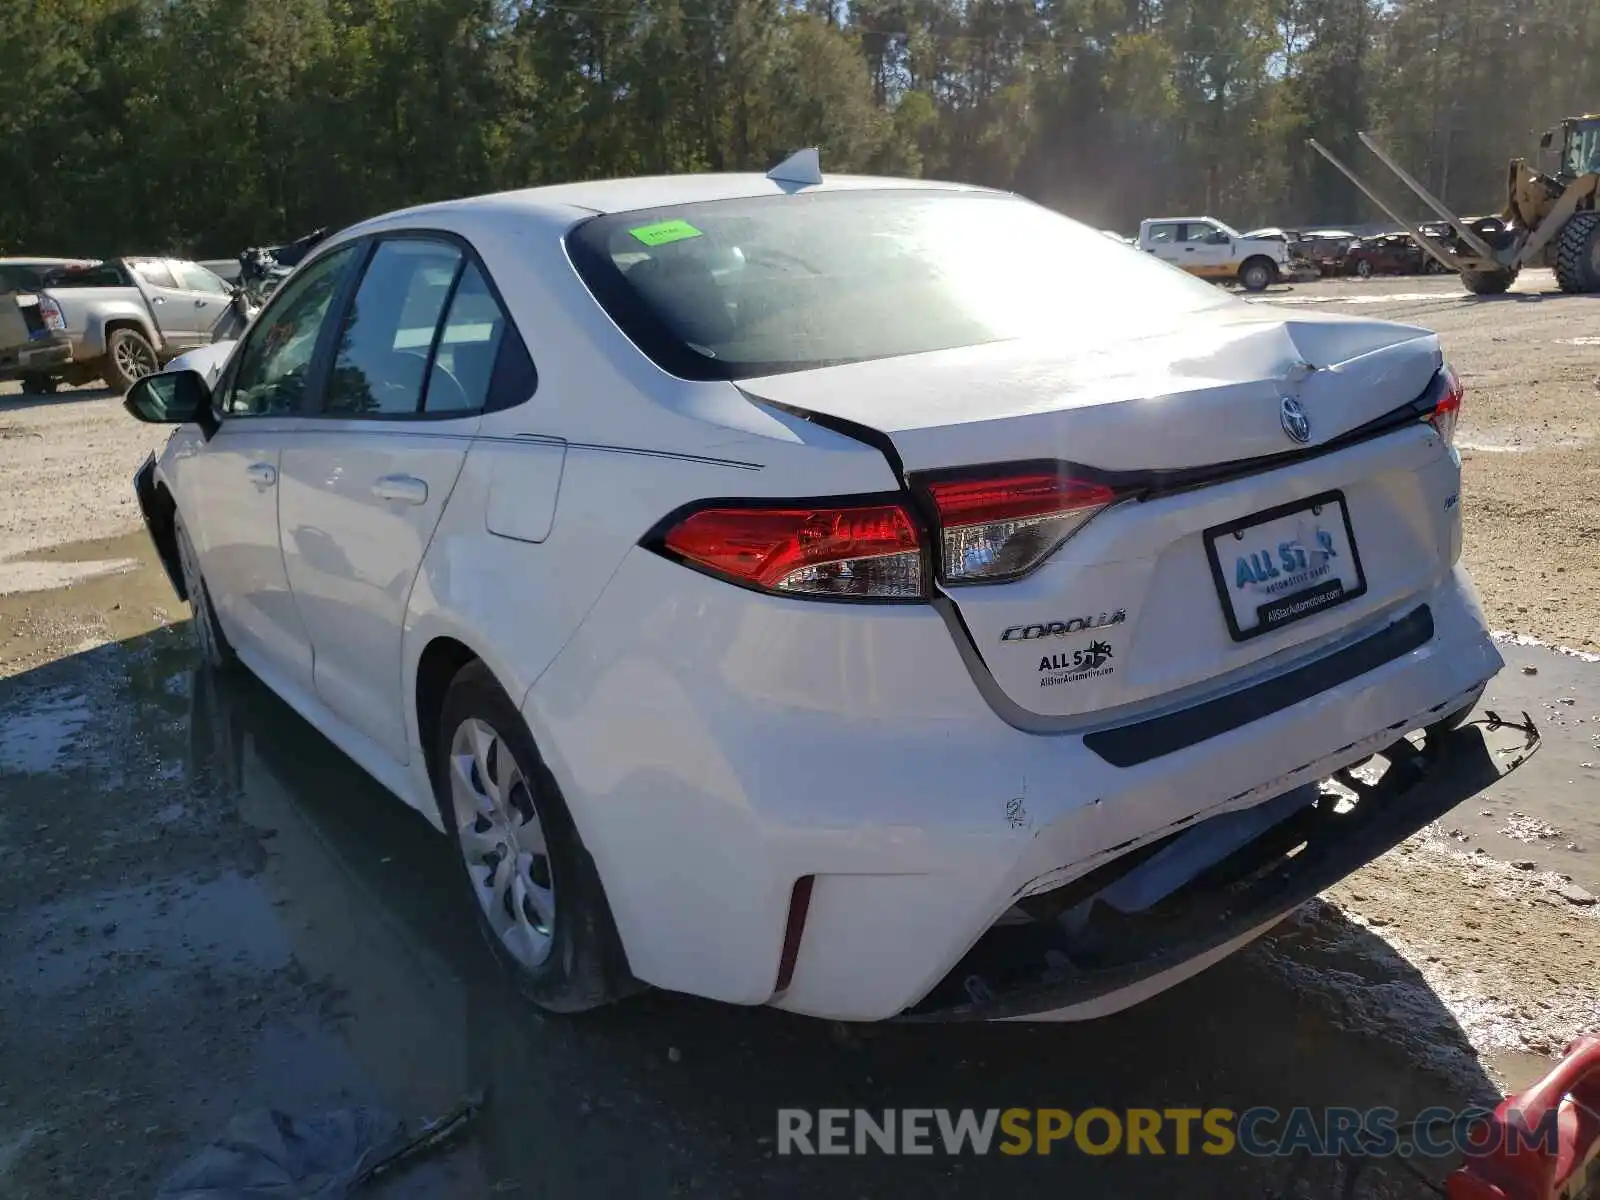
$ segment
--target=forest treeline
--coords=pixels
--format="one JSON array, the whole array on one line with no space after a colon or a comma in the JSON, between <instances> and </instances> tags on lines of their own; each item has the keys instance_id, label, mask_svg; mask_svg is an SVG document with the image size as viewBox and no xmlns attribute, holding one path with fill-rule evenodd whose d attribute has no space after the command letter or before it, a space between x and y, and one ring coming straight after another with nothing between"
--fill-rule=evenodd
<instances>
[{"instance_id":1,"label":"forest treeline","mask_svg":"<svg viewBox=\"0 0 1600 1200\"><path fill-rule=\"evenodd\" d=\"M162 251L215 255L424 200L559 181L641 173L766 168L799 146L820 145L824 168L953 178L1016 190L1099 226L1130 230L1143 216L1205 211L1240 225L1345 223L1378 214L1304 143L1311 136L1367 167L1355 131L1374 129L1396 157L1463 211L1499 210L1507 157L1536 154L1538 134L1562 116L1600 108L1600 5L1591 0L570 0L0 0L0 253L104 254Z\"/></svg>"}]
</instances>

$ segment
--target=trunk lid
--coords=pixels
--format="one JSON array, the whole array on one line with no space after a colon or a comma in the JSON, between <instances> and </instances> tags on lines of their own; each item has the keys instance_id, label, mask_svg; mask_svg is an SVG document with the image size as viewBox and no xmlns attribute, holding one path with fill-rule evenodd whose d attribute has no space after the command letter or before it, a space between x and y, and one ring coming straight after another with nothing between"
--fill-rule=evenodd
<instances>
[{"instance_id":1,"label":"trunk lid","mask_svg":"<svg viewBox=\"0 0 1600 1200\"><path fill-rule=\"evenodd\" d=\"M1283 314L1243 303L1184 315L1166 329L1120 336L1097 330L1091 344L1076 344L1066 330L1059 345L1011 342L743 380L740 387L755 397L858 424L888 435L908 472L981 463L1054 458L1111 471L1171 470L1276 454L1298 448L1281 427L1279 402L1285 387L1293 387L1311 420L1311 446L1323 443L1421 394L1441 363L1437 337L1422 328L1330 314Z\"/></svg>"},{"instance_id":2,"label":"trunk lid","mask_svg":"<svg viewBox=\"0 0 1600 1200\"><path fill-rule=\"evenodd\" d=\"M1452 563L1459 543L1458 466L1432 428L1420 422L1408 432L1154 498L1119 500L1098 513L1030 573L1011 581L944 586L996 683L1010 700L1035 716L1069 718L1182 700L1274 654L1338 640L1375 612L1433 587ZM1424 394L1442 364L1437 339L1428 331L1374 320L1294 314L1239 303L1188 316L1161 330L1097 336L1089 346L1013 342L742 380L750 397L865 428L888 439L914 485L918 473L1053 460L1105 473L1145 476L1311 450L1390 413ZM1296 397L1310 428L1293 437L1284 398Z\"/></svg>"}]
</instances>

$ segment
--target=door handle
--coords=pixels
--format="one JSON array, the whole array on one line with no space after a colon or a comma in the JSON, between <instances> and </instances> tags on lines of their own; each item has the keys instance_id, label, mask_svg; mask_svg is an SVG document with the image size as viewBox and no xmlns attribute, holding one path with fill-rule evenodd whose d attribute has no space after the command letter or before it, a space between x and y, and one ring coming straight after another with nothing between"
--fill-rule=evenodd
<instances>
[{"instance_id":1,"label":"door handle","mask_svg":"<svg viewBox=\"0 0 1600 1200\"><path fill-rule=\"evenodd\" d=\"M163 305L165 302L165 298L160 296L153 296L150 298L153 305Z\"/></svg>"},{"instance_id":2,"label":"door handle","mask_svg":"<svg viewBox=\"0 0 1600 1200\"><path fill-rule=\"evenodd\" d=\"M252 463L245 472L251 481L261 486L270 486L275 483L277 476L277 470L273 465L266 463Z\"/></svg>"},{"instance_id":3,"label":"door handle","mask_svg":"<svg viewBox=\"0 0 1600 1200\"><path fill-rule=\"evenodd\" d=\"M198 298L193 301L195 308L203 308L208 302L202 298Z\"/></svg>"},{"instance_id":4,"label":"door handle","mask_svg":"<svg viewBox=\"0 0 1600 1200\"><path fill-rule=\"evenodd\" d=\"M371 490L372 494L380 499L415 505L426 503L428 496L428 487L424 480L412 476L400 474L381 477L373 483Z\"/></svg>"}]
</instances>

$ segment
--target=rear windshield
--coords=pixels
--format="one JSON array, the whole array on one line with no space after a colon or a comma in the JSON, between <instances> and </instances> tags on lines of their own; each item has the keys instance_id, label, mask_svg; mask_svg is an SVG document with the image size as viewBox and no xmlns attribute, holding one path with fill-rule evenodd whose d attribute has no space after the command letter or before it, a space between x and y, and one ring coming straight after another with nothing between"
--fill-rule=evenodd
<instances>
[{"instance_id":1,"label":"rear windshield","mask_svg":"<svg viewBox=\"0 0 1600 1200\"><path fill-rule=\"evenodd\" d=\"M44 275L44 286L53 289L117 287L132 285L125 269L114 263L101 263L90 266L53 268Z\"/></svg>"},{"instance_id":2,"label":"rear windshield","mask_svg":"<svg viewBox=\"0 0 1600 1200\"><path fill-rule=\"evenodd\" d=\"M1011 196L941 191L881 190L818 193L706 202L595 217L569 232L568 249L580 276L621 329L662 368L685 379L733 379L1022 338L1093 339L1095 329L1124 327L1227 303L1224 293L1141 252L1040 206Z\"/></svg>"}]
</instances>

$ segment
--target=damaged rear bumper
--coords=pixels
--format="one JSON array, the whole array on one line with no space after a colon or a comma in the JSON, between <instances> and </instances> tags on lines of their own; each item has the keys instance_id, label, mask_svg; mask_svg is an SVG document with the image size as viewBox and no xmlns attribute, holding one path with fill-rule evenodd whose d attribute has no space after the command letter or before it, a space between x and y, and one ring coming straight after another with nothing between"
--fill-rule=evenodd
<instances>
[{"instance_id":1,"label":"damaged rear bumper","mask_svg":"<svg viewBox=\"0 0 1600 1200\"><path fill-rule=\"evenodd\" d=\"M1286 913L1387 851L1521 764L1537 747L1540 736L1529 718L1510 723L1493 715L1448 733L1427 735L1421 747L1404 739L1382 752L1387 768L1374 784L1341 771L1338 791L1330 789L1200 872L1143 912L1121 914L1094 898L1175 839L1203 834L1203 824L1117 860L1056 890L1029 897L1019 906L1032 920L996 924L919 1004L902 1014L901 1020L1075 1019L1116 1011L1192 975L1266 930Z\"/></svg>"}]
</instances>

